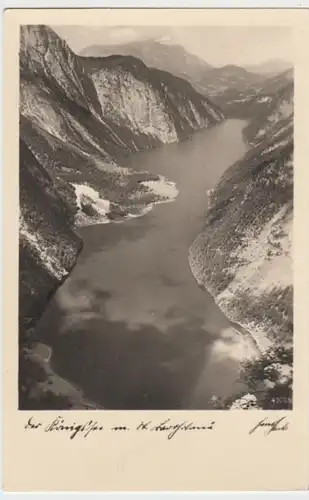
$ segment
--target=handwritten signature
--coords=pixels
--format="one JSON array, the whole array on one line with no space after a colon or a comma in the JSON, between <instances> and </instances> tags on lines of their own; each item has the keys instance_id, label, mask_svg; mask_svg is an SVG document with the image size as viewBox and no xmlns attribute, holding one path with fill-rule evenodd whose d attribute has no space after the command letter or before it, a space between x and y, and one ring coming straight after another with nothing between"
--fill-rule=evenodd
<instances>
[{"instance_id":1,"label":"handwritten signature","mask_svg":"<svg viewBox=\"0 0 309 500\"><path fill-rule=\"evenodd\" d=\"M264 435L268 435L273 432L282 431L287 431L289 427L289 423L286 419L286 417L283 417L279 419L271 421L268 420L268 416L258 422L258 424L253 427L249 432L249 434L253 434L255 432L260 429L264 429Z\"/></svg>"}]
</instances>

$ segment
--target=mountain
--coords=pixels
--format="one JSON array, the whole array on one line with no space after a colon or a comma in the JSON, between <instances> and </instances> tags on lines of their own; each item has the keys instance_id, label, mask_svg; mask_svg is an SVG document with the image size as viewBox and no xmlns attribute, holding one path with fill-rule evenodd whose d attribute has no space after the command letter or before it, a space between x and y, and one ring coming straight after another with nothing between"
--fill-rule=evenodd
<instances>
[{"instance_id":1,"label":"mountain","mask_svg":"<svg viewBox=\"0 0 309 500\"><path fill-rule=\"evenodd\" d=\"M227 116L232 118L249 119L270 114L271 109L276 107L278 101L281 99L285 100L285 96L289 102L290 97L293 93L294 83L293 70L289 70L275 76L264 78L254 82L247 83L242 87L228 89L222 93L218 92L217 96L212 96L213 101L220 105Z\"/></svg>"},{"instance_id":2,"label":"mountain","mask_svg":"<svg viewBox=\"0 0 309 500\"><path fill-rule=\"evenodd\" d=\"M273 75L284 72L290 70L293 66L293 65L290 61L286 61L281 59L271 59L266 61L259 64L246 66L246 69L251 72L258 73L266 75L267 74L273 74Z\"/></svg>"},{"instance_id":3,"label":"mountain","mask_svg":"<svg viewBox=\"0 0 309 500\"><path fill-rule=\"evenodd\" d=\"M74 209L69 206L55 187L53 182L46 170L36 159L22 139L20 139L20 212L19 229L20 261L20 326L22 331L34 326L41 311L53 292L69 273L81 248L81 241L73 230L74 224Z\"/></svg>"},{"instance_id":4,"label":"mountain","mask_svg":"<svg viewBox=\"0 0 309 500\"><path fill-rule=\"evenodd\" d=\"M219 67L213 67L198 57L188 52L180 45L170 45L151 40L146 40L120 45L95 45L84 48L79 55L93 58L117 54L136 57L143 61L146 65L170 72L185 79L200 93L208 97L222 109L227 116L237 118L247 118L264 110L265 97L271 96L277 92L275 82L287 80L288 75L292 75L291 64L280 60L270 60L258 65L243 67L231 64Z\"/></svg>"},{"instance_id":5,"label":"mountain","mask_svg":"<svg viewBox=\"0 0 309 500\"><path fill-rule=\"evenodd\" d=\"M263 310L264 317L262 321L250 308L257 308L258 298L266 303L269 297L279 302L292 285L290 245L293 201L293 86L289 83L276 95L276 99L268 100L263 114L254 116L243 133L252 146L244 157L225 172L216 188L211 193L204 231L191 248L192 265L199 281L209 289L223 309L236 320L254 330L259 325L264 324L264 336L268 336L267 330L269 326L280 335L290 332L288 326L290 321L289 317L273 316L271 308ZM240 310L241 297L249 311Z\"/></svg>"},{"instance_id":6,"label":"mountain","mask_svg":"<svg viewBox=\"0 0 309 500\"><path fill-rule=\"evenodd\" d=\"M256 84L262 81L265 78L261 75L250 72L240 66L234 65L227 65L220 67L211 69L205 74L203 79L198 83L212 98L214 97L221 96L224 92L233 90L236 91L240 91L248 87Z\"/></svg>"},{"instance_id":7,"label":"mountain","mask_svg":"<svg viewBox=\"0 0 309 500\"><path fill-rule=\"evenodd\" d=\"M144 142L148 135L157 139L157 143L173 142L187 138L194 130L207 127L223 119L223 112L208 99L194 90L186 80L176 77L168 72L148 67L140 60L131 56L110 56L106 58L79 58L87 73L91 75L101 106L102 114L118 125L131 128L134 134L141 135Z\"/></svg>"},{"instance_id":8,"label":"mountain","mask_svg":"<svg viewBox=\"0 0 309 500\"><path fill-rule=\"evenodd\" d=\"M159 180L150 175L144 175L127 172L117 166L118 159L127 153L185 139L195 130L213 125L224 118L220 108L195 91L188 82L160 70L148 68L139 60L133 57L114 56L106 58L88 58L76 56L56 33L46 26L23 26L21 30L20 63L20 93L21 135L31 151L54 179L55 184L65 180L75 185L86 184L91 190L83 189L82 198L86 200L87 220L102 216L102 211L94 201L102 197L112 203L109 219L139 209L133 201L140 200L139 206L159 199L141 181ZM123 199L126 192L130 194L123 207Z\"/></svg>"},{"instance_id":9,"label":"mountain","mask_svg":"<svg viewBox=\"0 0 309 500\"><path fill-rule=\"evenodd\" d=\"M160 195L154 185L165 183L165 179L147 172L135 172L121 167L121 158L128 153L186 139L197 129L211 127L225 118L221 109L204 96L195 91L188 82L169 73L148 67L141 61L133 57L88 58L76 56L59 36L47 26L21 26L20 39L20 186L19 263L20 277L19 300L20 352L20 407L26 409L31 398L31 408L45 409L33 394L40 394L39 399L46 401L46 407L64 408L71 404L60 395L46 389L52 381L45 364L34 362L33 354L37 339L33 339L33 329L54 292L67 276L74 265L82 244L74 230L77 225L104 223L139 215L151 208L154 202L166 201L166 196Z\"/></svg>"},{"instance_id":10,"label":"mountain","mask_svg":"<svg viewBox=\"0 0 309 500\"><path fill-rule=\"evenodd\" d=\"M133 56L143 61L145 65L165 71L167 71L177 76L198 82L203 76L212 66L197 56L185 50L184 46L178 45L166 44L153 40L144 40L120 45L94 45L84 48L80 53L81 56L94 57L104 57L116 54L126 56Z\"/></svg>"},{"instance_id":11,"label":"mountain","mask_svg":"<svg viewBox=\"0 0 309 500\"><path fill-rule=\"evenodd\" d=\"M292 242L293 218L293 114L288 103L289 112L282 112L286 102L279 97L275 108L271 105L268 112L251 123L249 137L254 145L241 160L234 164L224 173L215 189L209 195L209 209L205 218L203 231L192 244L189 254L189 260L192 272L199 284L208 290L228 318L240 325L241 330L253 337L261 355L255 360L244 364L242 375L254 393L242 394L235 404L231 400L229 408L259 407L267 409L291 407L292 375L293 309ZM276 406L274 402L279 393L281 405ZM256 402L251 407L252 399Z\"/></svg>"},{"instance_id":12,"label":"mountain","mask_svg":"<svg viewBox=\"0 0 309 500\"><path fill-rule=\"evenodd\" d=\"M193 76L188 67L186 78L197 91L211 98L212 102L217 104L223 111L226 117L235 118L250 118L264 109L265 97L274 96L279 92L284 85L293 82L293 70L290 69L281 73L273 75L265 73L254 72L236 65L226 65L218 68L211 68L197 76Z\"/></svg>"},{"instance_id":13,"label":"mountain","mask_svg":"<svg viewBox=\"0 0 309 500\"><path fill-rule=\"evenodd\" d=\"M261 80L262 76L250 72L243 68L233 65L228 65L217 68L212 66L205 61L185 50L184 46L166 44L151 40L141 41L119 45L95 45L84 48L80 54L81 56L94 57L99 57L117 54L137 57L143 61L147 66L167 71L175 75L187 79L196 90L204 95L209 96L216 97L231 88L242 89L246 86Z\"/></svg>"},{"instance_id":14,"label":"mountain","mask_svg":"<svg viewBox=\"0 0 309 500\"><path fill-rule=\"evenodd\" d=\"M276 91L260 94L254 105L256 108L259 104L263 104L259 108L259 113L255 113L253 118L244 130L244 136L251 145L260 144L270 133L273 138L281 135L285 130L288 134L292 133L294 109L294 84L291 82Z\"/></svg>"}]
</instances>

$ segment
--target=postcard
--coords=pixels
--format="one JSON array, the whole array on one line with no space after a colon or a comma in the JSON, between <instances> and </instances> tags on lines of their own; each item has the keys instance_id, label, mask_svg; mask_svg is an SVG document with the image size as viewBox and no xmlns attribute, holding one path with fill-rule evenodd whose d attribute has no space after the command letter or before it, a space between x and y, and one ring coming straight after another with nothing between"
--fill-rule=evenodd
<instances>
[{"instance_id":1,"label":"postcard","mask_svg":"<svg viewBox=\"0 0 309 500\"><path fill-rule=\"evenodd\" d=\"M4 16L4 150L4 489L10 491L154 491L305 490L308 486L308 461L309 319L308 315L309 251L308 143L307 126L309 111L308 11L300 9L103 9L8 9Z\"/></svg>"}]
</instances>

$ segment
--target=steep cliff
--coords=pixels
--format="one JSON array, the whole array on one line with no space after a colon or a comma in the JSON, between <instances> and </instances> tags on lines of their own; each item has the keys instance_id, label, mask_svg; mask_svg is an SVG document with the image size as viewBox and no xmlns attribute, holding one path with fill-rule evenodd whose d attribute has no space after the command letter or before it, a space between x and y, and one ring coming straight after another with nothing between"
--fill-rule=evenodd
<instances>
[{"instance_id":1,"label":"steep cliff","mask_svg":"<svg viewBox=\"0 0 309 500\"><path fill-rule=\"evenodd\" d=\"M42 310L52 293L65 278L74 264L78 253L81 248L81 241L73 231L74 223L74 211L72 206L69 207L58 191L49 175L32 154L22 139L20 145L20 207L19 232L20 258L19 262L20 276L20 328L24 330L33 327Z\"/></svg>"},{"instance_id":2,"label":"steep cliff","mask_svg":"<svg viewBox=\"0 0 309 500\"><path fill-rule=\"evenodd\" d=\"M223 114L221 110L204 96L195 91L191 85L184 79L176 77L170 73L154 68L149 68L139 59L129 56L125 57L116 55L105 58L80 58L81 63L93 80L102 109L102 114L118 125L130 128L136 136L141 135L143 143L149 135L161 143L168 143L187 138L194 130L207 127L223 119Z\"/></svg>"},{"instance_id":3,"label":"steep cliff","mask_svg":"<svg viewBox=\"0 0 309 500\"><path fill-rule=\"evenodd\" d=\"M61 140L70 139L77 147L81 138L91 143L94 152L113 156L126 150L133 151L161 143L177 141L184 132L188 135L195 129L216 123L224 118L222 112L205 97L197 93L187 82L168 73L149 68L136 58L114 56L106 58L82 58L75 55L64 41L59 38L54 31L45 26L24 26L21 30L20 66L21 70L21 100L22 114L44 130ZM47 124L43 119L48 114ZM133 144L138 139L139 145ZM130 119L133 112L134 120Z\"/></svg>"}]
</instances>

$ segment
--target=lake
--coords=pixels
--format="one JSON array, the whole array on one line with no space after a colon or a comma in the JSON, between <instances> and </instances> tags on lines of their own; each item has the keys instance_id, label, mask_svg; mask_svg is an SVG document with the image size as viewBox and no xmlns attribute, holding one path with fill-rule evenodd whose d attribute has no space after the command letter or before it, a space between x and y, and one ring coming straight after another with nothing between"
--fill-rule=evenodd
<instances>
[{"instance_id":1,"label":"lake","mask_svg":"<svg viewBox=\"0 0 309 500\"><path fill-rule=\"evenodd\" d=\"M179 194L173 202L155 205L153 210L142 217L129 220L122 223L96 225L78 229L85 244L73 272L56 294L38 325L38 334L52 349L51 365L57 374L81 388L86 398L108 409L207 409L211 407L211 398L215 395L224 397L237 393L240 387L237 380L241 361L246 347L243 339L215 304L211 296L199 287L191 273L188 261L189 246L201 230L208 202L207 191L215 186L226 169L243 156L247 149L242 137L242 130L247 122L239 120L229 120L211 129L195 133L191 139L179 144L167 145L155 150L133 154L123 160L124 166L165 176L168 180L176 183Z\"/></svg>"}]
</instances>

